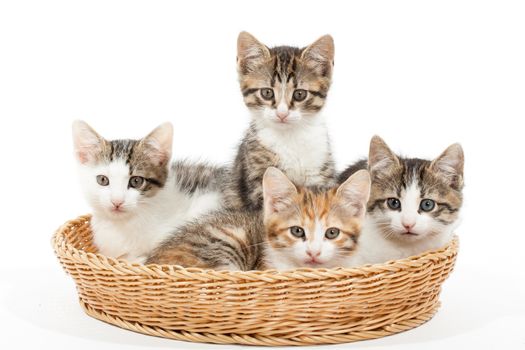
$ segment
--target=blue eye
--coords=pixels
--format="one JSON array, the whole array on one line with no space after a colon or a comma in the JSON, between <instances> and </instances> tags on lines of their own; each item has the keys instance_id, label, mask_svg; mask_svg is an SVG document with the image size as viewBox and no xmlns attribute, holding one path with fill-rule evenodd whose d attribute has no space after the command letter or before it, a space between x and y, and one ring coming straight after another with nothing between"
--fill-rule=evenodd
<instances>
[{"instance_id":1,"label":"blue eye","mask_svg":"<svg viewBox=\"0 0 525 350\"><path fill-rule=\"evenodd\" d=\"M434 201L430 199L423 199L420 203L420 209L423 211L428 212L432 211L435 207L435 201Z\"/></svg>"},{"instance_id":2,"label":"blue eye","mask_svg":"<svg viewBox=\"0 0 525 350\"><path fill-rule=\"evenodd\" d=\"M399 199L395 198L388 198L387 200L387 204L389 208L393 210L397 210L401 208L401 204Z\"/></svg>"}]
</instances>

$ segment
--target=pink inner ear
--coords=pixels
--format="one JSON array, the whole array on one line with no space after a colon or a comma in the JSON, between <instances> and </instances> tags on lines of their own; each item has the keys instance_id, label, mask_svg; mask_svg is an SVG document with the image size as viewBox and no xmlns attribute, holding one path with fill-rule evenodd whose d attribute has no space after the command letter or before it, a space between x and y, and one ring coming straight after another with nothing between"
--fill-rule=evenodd
<instances>
[{"instance_id":1,"label":"pink inner ear","mask_svg":"<svg viewBox=\"0 0 525 350\"><path fill-rule=\"evenodd\" d=\"M83 164L87 163L89 160L88 154L86 152L78 151L77 153L77 157L80 163Z\"/></svg>"}]
</instances>

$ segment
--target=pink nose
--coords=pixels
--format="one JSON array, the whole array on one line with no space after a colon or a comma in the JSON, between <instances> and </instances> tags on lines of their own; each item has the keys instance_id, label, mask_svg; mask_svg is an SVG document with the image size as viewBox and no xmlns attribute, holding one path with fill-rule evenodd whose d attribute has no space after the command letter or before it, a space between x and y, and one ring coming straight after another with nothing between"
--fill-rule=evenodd
<instances>
[{"instance_id":1,"label":"pink nose","mask_svg":"<svg viewBox=\"0 0 525 350\"><path fill-rule=\"evenodd\" d=\"M312 257L310 258L315 258L320 256L321 252L319 251L315 251L307 250L306 252L308 256Z\"/></svg>"},{"instance_id":2,"label":"pink nose","mask_svg":"<svg viewBox=\"0 0 525 350\"><path fill-rule=\"evenodd\" d=\"M117 210L123 203L123 201L117 201L113 200L111 201L113 205Z\"/></svg>"},{"instance_id":3,"label":"pink nose","mask_svg":"<svg viewBox=\"0 0 525 350\"><path fill-rule=\"evenodd\" d=\"M415 223L407 223L403 222L403 224L404 228L408 231L412 229L414 227Z\"/></svg>"},{"instance_id":4,"label":"pink nose","mask_svg":"<svg viewBox=\"0 0 525 350\"><path fill-rule=\"evenodd\" d=\"M278 118L282 121L285 121L289 114L289 111L284 112L280 111L277 111L276 114Z\"/></svg>"}]
</instances>

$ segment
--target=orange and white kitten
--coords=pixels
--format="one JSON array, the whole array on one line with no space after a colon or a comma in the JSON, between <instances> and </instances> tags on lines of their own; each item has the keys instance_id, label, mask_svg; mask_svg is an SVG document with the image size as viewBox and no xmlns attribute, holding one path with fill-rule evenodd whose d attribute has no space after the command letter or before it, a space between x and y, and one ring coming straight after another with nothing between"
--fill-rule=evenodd
<instances>
[{"instance_id":1,"label":"orange and white kitten","mask_svg":"<svg viewBox=\"0 0 525 350\"><path fill-rule=\"evenodd\" d=\"M267 243L265 253L265 258L269 265L278 270L285 270L303 266L328 268L349 266L349 257L355 252L366 211L366 204L369 198L371 181L369 174L366 170L360 170L351 176L337 188L326 189L297 187L288 180L284 174L275 168L269 168L265 174L263 184L264 208L264 224L266 229Z\"/></svg>"},{"instance_id":2,"label":"orange and white kitten","mask_svg":"<svg viewBox=\"0 0 525 350\"><path fill-rule=\"evenodd\" d=\"M349 265L349 259L356 248L370 193L370 176L366 170L358 171L338 187L325 188L296 186L277 168L271 167L266 170L262 180L264 209L262 212L225 210L211 214L177 230L148 257L147 264L167 264L224 270L256 270L269 269L286 270L301 267L321 268L344 267Z\"/></svg>"}]
</instances>

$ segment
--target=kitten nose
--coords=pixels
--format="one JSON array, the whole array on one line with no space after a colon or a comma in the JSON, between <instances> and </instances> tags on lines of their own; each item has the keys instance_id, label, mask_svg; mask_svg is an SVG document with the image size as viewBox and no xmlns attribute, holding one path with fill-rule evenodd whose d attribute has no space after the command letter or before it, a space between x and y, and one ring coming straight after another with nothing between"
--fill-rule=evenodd
<instances>
[{"instance_id":1,"label":"kitten nose","mask_svg":"<svg viewBox=\"0 0 525 350\"><path fill-rule=\"evenodd\" d=\"M403 222L402 224L407 231L411 230L415 225L415 223L413 222Z\"/></svg>"},{"instance_id":2,"label":"kitten nose","mask_svg":"<svg viewBox=\"0 0 525 350\"><path fill-rule=\"evenodd\" d=\"M309 250L306 251L306 252L308 256L312 257L310 258L315 258L320 256L321 252L318 250L313 250L315 251Z\"/></svg>"},{"instance_id":3,"label":"kitten nose","mask_svg":"<svg viewBox=\"0 0 525 350\"><path fill-rule=\"evenodd\" d=\"M278 111L280 110L276 111L276 114L279 119L284 122L288 116L289 115L289 111Z\"/></svg>"},{"instance_id":4,"label":"kitten nose","mask_svg":"<svg viewBox=\"0 0 525 350\"><path fill-rule=\"evenodd\" d=\"M118 209L123 203L123 201L121 200L111 200L112 203L115 208Z\"/></svg>"}]
</instances>

